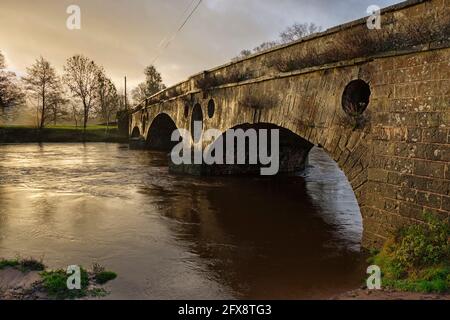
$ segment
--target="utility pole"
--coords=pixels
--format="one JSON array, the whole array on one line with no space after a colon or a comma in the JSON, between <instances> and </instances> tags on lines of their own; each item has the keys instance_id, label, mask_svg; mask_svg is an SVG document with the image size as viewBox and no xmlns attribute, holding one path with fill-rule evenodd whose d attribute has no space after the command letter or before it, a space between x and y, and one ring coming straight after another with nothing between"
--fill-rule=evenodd
<instances>
[{"instance_id":1,"label":"utility pole","mask_svg":"<svg viewBox=\"0 0 450 320\"><path fill-rule=\"evenodd\" d=\"M127 78L125 75L124 80L125 84L124 85L124 96L125 102L124 100L125 110L128 110L127 99Z\"/></svg>"}]
</instances>

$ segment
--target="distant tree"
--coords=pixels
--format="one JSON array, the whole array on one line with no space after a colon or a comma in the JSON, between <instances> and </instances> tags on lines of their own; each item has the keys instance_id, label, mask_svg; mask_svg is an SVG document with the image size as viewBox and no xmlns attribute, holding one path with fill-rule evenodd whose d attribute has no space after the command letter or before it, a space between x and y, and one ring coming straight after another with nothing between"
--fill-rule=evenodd
<instances>
[{"instance_id":1,"label":"distant tree","mask_svg":"<svg viewBox=\"0 0 450 320\"><path fill-rule=\"evenodd\" d=\"M56 92L60 86L58 77L54 68L50 64L49 62L42 57L39 57L31 67L27 68L27 76L23 78L26 88L29 93L31 98L35 98L38 102L37 104L40 115L39 120L39 127L40 129L44 128L48 116L49 106L57 93Z\"/></svg>"},{"instance_id":2,"label":"distant tree","mask_svg":"<svg viewBox=\"0 0 450 320\"><path fill-rule=\"evenodd\" d=\"M84 56L80 55L75 55L67 60L66 64L64 67L64 81L68 86L74 97L78 98L81 102L83 107L83 126L85 132L87 124L91 110L95 103L97 96L99 83L98 82L98 76L100 68L96 64L95 62Z\"/></svg>"},{"instance_id":3,"label":"distant tree","mask_svg":"<svg viewBox=\"0 0 450 320\"><path fill-rule=\"evenodd\" d=\"M311 23L294 23L293 25L287 28L282 32L280 33L280 37L281 43L285 44L288 43L295 41L312 34L321 31L322 27L315 25L317 24Z\"/></svg>"},{"instance_id":4,"label":"distant tree","mask_svg":"<svg viewBox=\"0 0 450 320\"><path fill-rule=\"evenodd\" d=\"M25 99L25 95L21 87L18 79L15 73L5 70L6 66L5 59L2 53L0 51L0 107L1 109L12 107L24 103Z\"/></svg>"},{"instance_id":5,"label":"distant tree","mask_svg":"<svg viewBox=\"0 0 450 320\"><path fill-rule=\"evenodd\" d=\"M6 66L6 65L4 56L1 52L0 50L0 69L4 69Z\"/></svg>"},{"instance_id":6,"label":"distant tree","mask_svg":"<svg viewBox=\"0 0 450 320\"><path fill-rule=\"evenodd\" d=\"M125 103L125 95L121 93L118 93L118 109L121 110L125 110L130 107L130 103L129 102L127 98L127 103Z\"/></svg>"},{"instance_id":7,"label":"distant tree","mask_svg":"<svg viewBox=\"0 0 450 320\"><path fill-rule=\"evenodd\" d=\"M99 72L98 76L97 111L100 116L105 123L106 121L107 130L112 117L114 115L117 113L119 105L119 97L115 86L111 80L107 78L104 72Z\"/></svg>"},{"instance_id":8,"label":"distant tree","mask_svg":"<svg viewBox=\"0 0 450 320\"><path fill-rule=\"evenodd\" d=\"M272 48L278 45L279 43L275 41L271 41L269 42L265 42L254 48L253 51L254 53L258 53Z\"/></svg>"},{"instance_id":9,"label":"distant tree","mask_svg":"<svg viewBox=\"0 0 450 320\"><path fill-rule=\"evenodd\" d=\"M250 50L243 50L240 52L240 56L242 57L246 57L251 55L252 53L252 51Z\"/></svg>"},{"instance_id":10,"label":"distant tree","mask_svg":"<svg viewBox=\"0 0 450 320\"><path fill-rule=\"evenodd\" d=\"M144 73L146 77L145 81L137 86L132 92L132 97L135 103L138 103L144 100L150 96L166 88L166 87L163 83L161 75L152 64L145 69Z\"/></svg>"},{"instance_id":11,"label":"distant tree","mask_svg":"<svg viewBox=\"0 0 450 320\"><path fill-rule=\"evenodd\" d=\"M137 86L137 87L133 89L131 93L133 102L136 104L137 104L141 102L151 95L147 94L147 87L145 82L141 83Z\"/></svg>"},{"instance_id":12,"label":"distant tree","mask_svg":"<svg viewBox=\"0 0 450 320\"><path fill-rule=\"evenodd\" d=\"M66 97L65 91L60 80L53 86L49 95L48 102L48 113L54 125L56 125L59 119L63 119L67 117L68 113L66 106L69 101Z\"/></svg>"},{"instance_id":13,"label":"distant tree","mask_svg":"<svg viewBox=\"0 0 450 320\"><path fill-rule=\"evenodd\" d=\"M78 126L82 120L84 115L84 112L80 105L80 104L75 101L72 101L69 105L68 112L66 116L69 121L69 119L73 121L74 121L75 127L79 127Z\"/></svg>"},{"instance_id":14,"label":"distant tree","mask_svg":"<svg viewBox=\"0 0 450 320\"><path fill-rule=\"evenodd\" d=\"M314 33L322 31L322 27L318 26L313 23L294 23L293 25L287 28L282 32L280 34L280 39L277 41L272 41L264 42L259 45L252 50L242 50L240 54L232 60L238 60L247 57L253 53L257 53L265 51L270 49L278 45L283 44L289 43L300 39Z\"/></svg>"},{"instance_id":15,"label":"distant tree","mask_svg":"<svg viewBox=\"0 0 450 320\"><path fill-rule=\"evenodd\" d=\"M242 59L243 59L251 55L252 55L253 52L250 50L244 49L246 50L242 50L239 54L239 55L232 59L232 61L236 61Z\"/></svg>"}]
</instances>

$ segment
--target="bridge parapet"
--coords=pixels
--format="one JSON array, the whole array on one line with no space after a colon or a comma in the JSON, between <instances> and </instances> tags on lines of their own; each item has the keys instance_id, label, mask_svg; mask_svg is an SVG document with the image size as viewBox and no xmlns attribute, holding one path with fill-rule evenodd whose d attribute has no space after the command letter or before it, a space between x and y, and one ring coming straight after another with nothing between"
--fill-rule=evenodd
<instances>
[{"instance_id":1,"label":"bridge parapet","mask_svg":"<svg viewBox=\"0 0 450 320\"><path fill-rule=\"evenodd\" d=\"M206 91L218 87L254 80L268 78L311 69L341 62L348 64L359 60L365 61L381 56L398 55L402 53L426 50L431 48L448 47L450 40L450 3L446 0L411 0L382 9L382 29L367 29L367 18L363 18L317 33L294 42L276 47L220 66L194 75L187 80L163 90L141 102L135 107L135 111L177 97L200 91Z\"/></svg>"}]
</instances>

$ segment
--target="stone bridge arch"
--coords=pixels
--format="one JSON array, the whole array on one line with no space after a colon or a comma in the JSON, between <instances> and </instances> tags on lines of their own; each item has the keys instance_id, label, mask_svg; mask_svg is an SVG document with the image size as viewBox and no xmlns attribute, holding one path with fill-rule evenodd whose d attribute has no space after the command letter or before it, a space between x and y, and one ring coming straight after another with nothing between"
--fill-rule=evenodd
<instances>
[{"instance_id":1,"label":"stone bridge arch","mask_svg":"<svg viewBox=\"0 0 450 320\"><path fill-rule=\"evenodd\" d=\"M274 150L271 149L271 131L276 129L277 133L278 145L277 151L278 155L276 158L277 174L292 174L304 170L308 162L308 156L309 152L314 145L308 141L289 130L274 124L260 122L256 123L243 123L230 128L215 139L214 143L207 141L208 145L204 147L208 154L214 156L219 149L221 154L221 164L205 165L203 173L207 175L261 175L261 168L267 168L273 164L261 164L259 160L261 149L260 134L265 134L266 143L265 148L262 154L269 159L274 157ZM233 150L227 150L227 131L240 132L244 135L239 139L234 136L233 146ZM243 147L246 153L238 154L237 149L240 143ZM227 164L227 151L233 160L233 164ZM254 143L253 154L250 155L250 142Z\"/></svg>"},{"instance_id":2,"label":"stone bridge arch","mask_svg":"<svg viewBox=\"0 0 450 320\"><path fill-rule=\"evenodd\" d=\"M159 113L153 120L148 128L146 135L146 148L156 150L169 152L174 146L177 143L170 140L173 132L177 130L177 126L170 116L166 113Z\"/></svg>"},{"instance_id":3,"label":"stone bridge arch","mask_svg":"<svg viewBox=\"0 0 450 320\"><path fill-rule=\"evenodd\" d=\"M330 29L322 33L229 63L198 74L143 101L132 111L130 128L138 127L146 139L148 130L142 127L145 114L150 124L160 113L166 113L178 128L190 129L194 106L199 105L202 110L204 131L214 127L222 132L239 125L265 123L284 128L314 145L321 146L338 164L349 180L360 206L364 227L363 245L379 247L401 226L414 223L421 223L426 212L445 218L450 215L450 63L450 48L448 38L450 7L442 0L411 0L382 10L382 18L386 25L382 30L367 30L366 18ZM415 30L421 34L412 40L409 30ZM211 99L214 103L214 112L207 112ZM425 43L412 43L418 39Z\"/></svg>"}]
</instances>

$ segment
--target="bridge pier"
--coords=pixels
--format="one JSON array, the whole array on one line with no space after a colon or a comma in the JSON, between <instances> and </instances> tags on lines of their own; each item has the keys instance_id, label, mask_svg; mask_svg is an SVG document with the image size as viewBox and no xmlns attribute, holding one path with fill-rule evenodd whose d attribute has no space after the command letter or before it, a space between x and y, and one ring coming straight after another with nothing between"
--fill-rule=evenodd
<instances>
[{"instance_id":1,"label":"bridge pier","mask_svg":"<svg viewBox=\"0 0 450 320\"><path fill-rule=\"evenodd\" d=\"M130 149L137 150L145 149L146 147L146 142L144 138L140 137L129 138L129 145Z\"/></svg>"}]
</instances>

